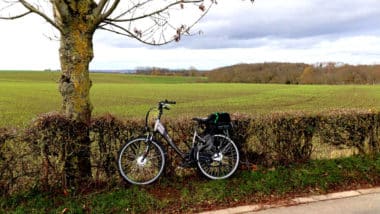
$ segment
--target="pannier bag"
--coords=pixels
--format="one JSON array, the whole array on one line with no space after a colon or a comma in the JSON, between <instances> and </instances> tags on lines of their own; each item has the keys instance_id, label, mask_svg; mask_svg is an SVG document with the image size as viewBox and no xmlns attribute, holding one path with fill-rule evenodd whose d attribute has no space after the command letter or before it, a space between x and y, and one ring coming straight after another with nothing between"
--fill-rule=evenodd
<instances>
[{"instance_id":1,"label":"pannier bag","mask_svg":"<svg viewBox=\"0 0 380 214\"><path fill-rule=\"evenodd\" d=\"M226 130L228 130L232 128L231 119L229 113L221 113L217 112L209 115L206 121L206 132L211 133L221 133Z\"/></svg>"}]
</instances>

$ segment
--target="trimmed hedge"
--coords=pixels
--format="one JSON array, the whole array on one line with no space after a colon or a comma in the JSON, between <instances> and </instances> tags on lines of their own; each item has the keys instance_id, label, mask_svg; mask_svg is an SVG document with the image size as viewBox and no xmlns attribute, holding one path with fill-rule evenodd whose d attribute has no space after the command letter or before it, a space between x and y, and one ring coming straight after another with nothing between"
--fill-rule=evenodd
<instances>
[{"instance_id":1,"label":"trimmed hedge","mask_svg":"<svg viewBox=\"0 0 380 214\"><path fill-rule=\"evenodd\" d=\"M118 150L128 140L144 134L144 120L121 120L109 114L94 118L90 125L76 123L57 113L49 113L39 117L31 123L30 127L25 130L18 130L0 129L0 194L3 195L35 188L42 189L46 191L63 188L70 171L78 169L67 167L67 163L74 161L83 148L75 144L78 133L89 131L91 142L91 156L93 179L95 184L117 185L122 183L116 164ZM300 112L284 113L275 113L258 117L251 117L247 115L233 114L233 129L230 137L237 143L241 153L242 167L249 167L253 164L259 164L267 166L290 164L309 161L316 141L335 146L344 146L356 149L359 154L375 154L380 152L379 136L380 113L376 112L359 110L337 110L313 115ZM181 118L177 119L165 119L164 123L173 139L180 147L186 149L186 143L191 142L194 124L190 118ZM166 174L171 176L176 174L176 168L181 160L167 144L163 143L168 154Z\"/></svg>"},{"instance_id":2,"label":"trimmed hedge","mask_svg":"<svg viewBox=\"0 0 380 214\"><path fill-rule=\"evenodd\" d=\"M356 110L358 111L336 110L320 116L318 118L318 131L322 142L337 146L341 145L345 145L349 147L354 147L358 150L360 154L375 153L379 151L379 128L380 114L370 111Z\"/></svg>"},{"instance_id":3,"label":"trimmed hedge","mask_svg":"<svg viewBox=\"0 0 380 214\"><path fill-rule=\"evenodd\" d=\"M5 129L0 129L0 195L6 195L15 192L19 192L31 189L40 184L32 178L38 175L40 165L37 165L35 161L39 155L39 149L35 149L29 142L23 140L18 134L15 130Z\"/></svg>"},{"instance_id":4,"label":"trimmed hedge","mask_svg":"<svg viewBox=\"0 0 380 214\"><path fill-rule=\"evenodd\" d=\"M7 129L3 128L0 128L0 195L2 195L6 194L9 190L9 181L6 181L5 178L9 178L11 177L11 173L10 164L9 166L10 161L8 159L9 155L7 155L8 152L6 146L5 148L5 144L8 140L9 142L13 137L12 133Z\"/></svg>"},{"instance_id":5,"label":"trimmed hedge","mask_svg":"<svg viewBox=\"0 0 380 214\"><path fill-rule=\"evenodd\" d=\"M33 148L35 152L33 154L38 156L37 160L40 165L40 172L38 176L42 185L45 190L54 187L60 187L65 188L73 185L72 183L75 178L82 176L76 172L81 170L77 169L78 156L90 151L80 142L86 141L87 135L83 135L83 133L89 132L89 128L86 124L70 120L58 113L52 113L44 114L34 120L29 128L25 130L25 132L22 137L22 140L29 143Z\"/></svg>"},{"instance_id":6,"label":"trimmed hedge","mask_svg":"<svg viewBox=\"0 0 380 214\"><path fill-rule=\"evenodd\" d=\"M245 151L249 152L249 151L258 153L263 157L261 161L267 165L278 164L287 165L296 162L304 162L310 159L311 153L313 148L312 143L313 137L316 131L316 126L317 122L315 117L305 115L298 113L291 114L285 113L275 113L270 115L258 118L252 122L250 131L251 141L247 145L250 147Z\"/></svg>"}]
</instances>

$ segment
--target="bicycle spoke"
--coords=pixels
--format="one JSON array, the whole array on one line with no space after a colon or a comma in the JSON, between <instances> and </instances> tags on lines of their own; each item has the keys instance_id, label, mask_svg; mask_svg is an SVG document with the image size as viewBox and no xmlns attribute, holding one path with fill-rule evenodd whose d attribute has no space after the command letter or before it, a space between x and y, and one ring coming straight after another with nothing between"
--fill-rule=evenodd
<instances>
[{"instance_id":1,"label":"bicycle spoke","mask_svg":"<svg viewBox=\"0 0 380 214\"><path fill-rule=\"evenodd\" d=\"M149 156L150 159L157 159L161 158L159 154L153 156Z\"/></svg>"},{"instance_id":2,"label":"bicycle spoke","mask_svg":"<svg viewBox=\"0 0 380 214\"><path fill-rule=\"evenodd\" d=\"M235 144L228 138L222 135L213 135L213 145L206 147L202 151L197 154L198 158L202 153L202 156L210 157L211 162L205 161L205 158L198 159L198 167L204 175L212 179L221 179L226 178L232 175L236 171L238 164L239 160L239 156L237 148Z\"/></svg>"},{"instance_id":3,"label":"bicycle spoke","mask_svg":"<svg viewBox=\"0 0 380 214\"><path fill-rule=\"evenodd\" d=\"M119 156L119 170L122 176L128 181L134 184L148 184L156 180L162 172L163 170L165 160L164 159L164 154L161 148L156 143L152 142L146 142L145 139L141 138L132 141L126 144L122 150Z\"/></svg>"},{"instance_id":4,"label":"bicycle spoke","mask_svg":"<svg viewBox=\"0 0 380 214\"><path fill-rule=\"evenodd\" d=\"M221 150L222 155L223 154L227 153L227 152L232 150L233 148L232 149L232 144L228 144L222 149Z\"/></svg>"},{"instance_id":5,"label":"bicycle spoke","mask_svg":"<svg viewBox=\"0 0 380 214\"><path fill-rule=\"evenodd\" d=\"M133 144L130 145L131 148L130 148L134 155L137 156L138 154L138 146L133 143Z\"/></svg>"}]
</instances>

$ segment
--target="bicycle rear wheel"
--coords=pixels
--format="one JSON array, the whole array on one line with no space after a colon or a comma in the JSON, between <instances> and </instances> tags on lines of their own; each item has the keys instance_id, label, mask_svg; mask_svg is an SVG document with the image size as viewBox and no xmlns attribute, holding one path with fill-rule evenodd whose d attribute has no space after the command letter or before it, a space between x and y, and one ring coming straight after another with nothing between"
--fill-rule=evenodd
<instances>
[{"instance_id":1,"label":"bicycle rear wheel","mask_svg":"<svg viewBox=\"0 0 380 214\"><path fill-rule=\"evenodd\" d=\"M198 151L196 155L198 168L205 176L211 179L224 179L230 177L236 170L238 166L239 162L239 152L237 147L231 139L224 135L213 135L209 141L208 141L210 145L206 145Z\"/></svg>"},{"instance_id":2,"label":"bicycle rear wheel","mask_svg":"<svg viewBox=\"0 0 380 214\"><path fill-rule=\"evenodd\" d=\"M148 141L144 138L137 138L126 143L122 148L119 153L118 158L118 165L119 171L122 177L127 181L133 184L140 185L144 185L149 184L157 180L162 173L164 168L165 162L165 157L164 152L160 145L153 141Z\"/></svg>"}]
</instances>

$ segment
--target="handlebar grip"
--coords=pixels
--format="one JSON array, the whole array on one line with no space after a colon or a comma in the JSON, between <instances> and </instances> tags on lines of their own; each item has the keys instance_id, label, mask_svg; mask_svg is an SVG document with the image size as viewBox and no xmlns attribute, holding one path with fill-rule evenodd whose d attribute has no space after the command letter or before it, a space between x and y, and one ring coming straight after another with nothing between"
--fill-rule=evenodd
<instances>
[{"instance_id":1,"label":"handlebar grip","mask_svg":"<svg viewBox=\"0 0 380 214\"><path fill-rule=\"evenodd\" d=\"M164 103L169 104L176 104L176 101L171 101L165 100Z\"/></svg>"}]
</instances>

